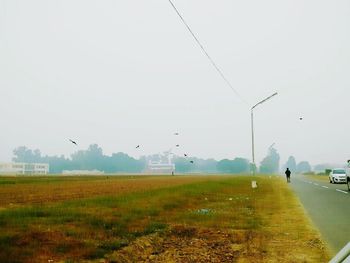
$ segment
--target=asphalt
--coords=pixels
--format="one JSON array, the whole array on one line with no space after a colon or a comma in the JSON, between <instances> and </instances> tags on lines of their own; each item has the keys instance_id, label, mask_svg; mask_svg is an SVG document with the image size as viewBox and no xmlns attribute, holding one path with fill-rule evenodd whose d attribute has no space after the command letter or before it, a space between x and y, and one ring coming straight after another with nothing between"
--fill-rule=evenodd
<instances>
[{"instance_id":1,"label":"asphalt","mask_svg":"<svg viewBox=\"0 0 350 263\"><path fill-rule=\"evenodd\" d=\"M302 175L291 176L291 181L290 186L293 190L296 193L310 218L321 233L323 240L327 242L334 255L350 241L350 193L347 188L347 184L331 184L327 182L316 181Z\"/></svg>"}]
</instances>

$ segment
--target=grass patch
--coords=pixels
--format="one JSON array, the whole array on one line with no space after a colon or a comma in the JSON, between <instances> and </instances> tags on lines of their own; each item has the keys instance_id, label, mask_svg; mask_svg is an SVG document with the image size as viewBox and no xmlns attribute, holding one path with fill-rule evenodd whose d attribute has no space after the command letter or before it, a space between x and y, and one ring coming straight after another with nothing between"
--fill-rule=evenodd
<instances>
[{"instance_id":1,"label":"grass patch","mask_svg":"<svg viewBox=\"0 0 350 263\"><path fill-rule=\"evenodd\" d=\"M309 175L304 175L305 177L315 180L322 182L329 183L329 176L327 175L313 175L307 174Z\"/></svg>"},{"instance_id":2,"label":"grass patch","mask_svg":"<svg viewBox=\"0 0 350 263\"><path fill-rule=\"evenodd\" d=\"M152 222L148 224L144 229L143 234L146 235L165 230L167 228L167 224L166 224L159 222Z\"/></svg>"},{"instance_id":3,"label":"grass patch","mask_svg":"<svg viewBox=\"0 0 350 263\"><path fill-rule=\"evenodd\" d=\"M296 201L291 202L293 196L279 177L254 177L258 182L258 189L251 189L250 183L253 177L247 176L197 177L194 181L182 178L157 178L153 177L138 179L137 182L147 180L146 186L163 182L156 188L138 188L139 190L113 194L109 192L98 195L94 191L90 197L65 199L54 202L49 201L36 205L31 202L17 207L8 207L0 212L0 261L5 263L9 255L18 253L18 246L24 251L20 261L29 261L36 257L45 260L53 258L65 261L91 260L108 257L117 251L122 251L145 237L157 235L165 237L169 236L188 238L206 236L205 228L209 231L243 231L244 237L234 239L244 243L255 239L259 253L274 255L275 249L266 249L266 244L275 238L281 238L281 243L292 240L299 247L307 249L304 242L312 231L305 228L305 221L302 213L295 213L301 209ZM298 228L291 231L286 229L280 220L284 218L298 223ZM100 181L95 178L88 180L84 178L82 183L94 185ZM16 185L18 191L28 186L24 183ZM286 237L282 236L283 231L297 233ZM103 182L107 189L116 184ZM294 205L286 209L283 204L284 202ZM158 247L155 254L160 255L163 250ZM152 245L148 244L137 247L148 247ZM280 228L274 228L275 224L279 224ZM321 251L311 250L315 254ZM71 188L67 194L72 195ZM174 228L177 224L183 227ZM320 254L324 257L328 256L324 253ZM78 193L81 188L75 188ZM123 183L128 182L124 177Z\"/></svg>"},{"instance_id":4,"label":"grass patch","mask_svg":"<svg viewBox=\"0 0 350 263\"><path fill-rule=\"evenodd\" d=\"M16 183L15 181L5 180L0 180L0 185L17 184Z\"/></svg>"}]
</instances>

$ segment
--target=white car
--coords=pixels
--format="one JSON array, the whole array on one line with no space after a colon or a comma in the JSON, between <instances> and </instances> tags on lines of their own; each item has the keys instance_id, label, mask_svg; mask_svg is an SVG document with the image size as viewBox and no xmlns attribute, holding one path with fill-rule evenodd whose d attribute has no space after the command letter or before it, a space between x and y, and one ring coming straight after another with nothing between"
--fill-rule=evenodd
<instances>
[{"instance_id":1,"label":"white car","mask_svg":"<svg viewBox=\"0 0 350 263\"><path fill-rule=\"evenodd\" d=\"M347 174L345 169L341 168L335 168L337 169L332 169L332 170L329 175L329 179L330 183L347 183Z\"/></svg>"}]
</instances>

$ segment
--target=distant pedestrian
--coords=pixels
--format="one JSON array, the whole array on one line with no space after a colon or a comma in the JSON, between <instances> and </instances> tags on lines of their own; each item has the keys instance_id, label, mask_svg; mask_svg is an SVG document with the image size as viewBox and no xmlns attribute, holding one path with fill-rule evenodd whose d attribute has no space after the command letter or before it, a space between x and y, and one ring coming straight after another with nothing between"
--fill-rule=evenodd
<instances>
[{"instance_id":1,"label":"distant pedestrian","mask_svg":"<svg viewBox=\"0 0 350 263\"><path fill-rule=\"evenodd\" d=\"M290 178L291 172L288 167L285 172L287 181L289 183L290 182Z\"/></svg>"}]
</instances>

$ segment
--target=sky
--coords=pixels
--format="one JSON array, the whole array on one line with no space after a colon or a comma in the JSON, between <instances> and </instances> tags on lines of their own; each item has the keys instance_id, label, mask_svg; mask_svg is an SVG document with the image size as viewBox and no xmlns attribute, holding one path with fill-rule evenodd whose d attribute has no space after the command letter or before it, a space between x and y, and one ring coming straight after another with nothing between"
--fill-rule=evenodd
<instances>
[{"instance_id":1,"label":"sky","mask_svg":"<svg viewBox=\"0 0 350 263\"><path fill-rule=\"evenodd\" d=\"M254 104L275 92L279 94L254 110L255 144L256 163L260 163L272 143L279 153L282 165L291 154L299 161L307 160L311 163L343 163L350 158L350 124L348 115L350 111L350 2L346 0L325 1L321 0L214 1L200 0L172 0L240 97L236 95L214 69L172 8L168 0L129 0L125 1L99 0L31 0L0 0L0 161L11 161L13 148L24 145L33 149L40 149L43 155L69 155L77 150L86 149L90 144L97 143L107 155L121 151L137 158L142 155L162 152L180 145L174 152L180 154L184 152L196 157L217 159L241 157L251 159L251 140L250 109ZM71 144L68 139L76 140L78 146Z\"/></svg>"}]
</instances>

